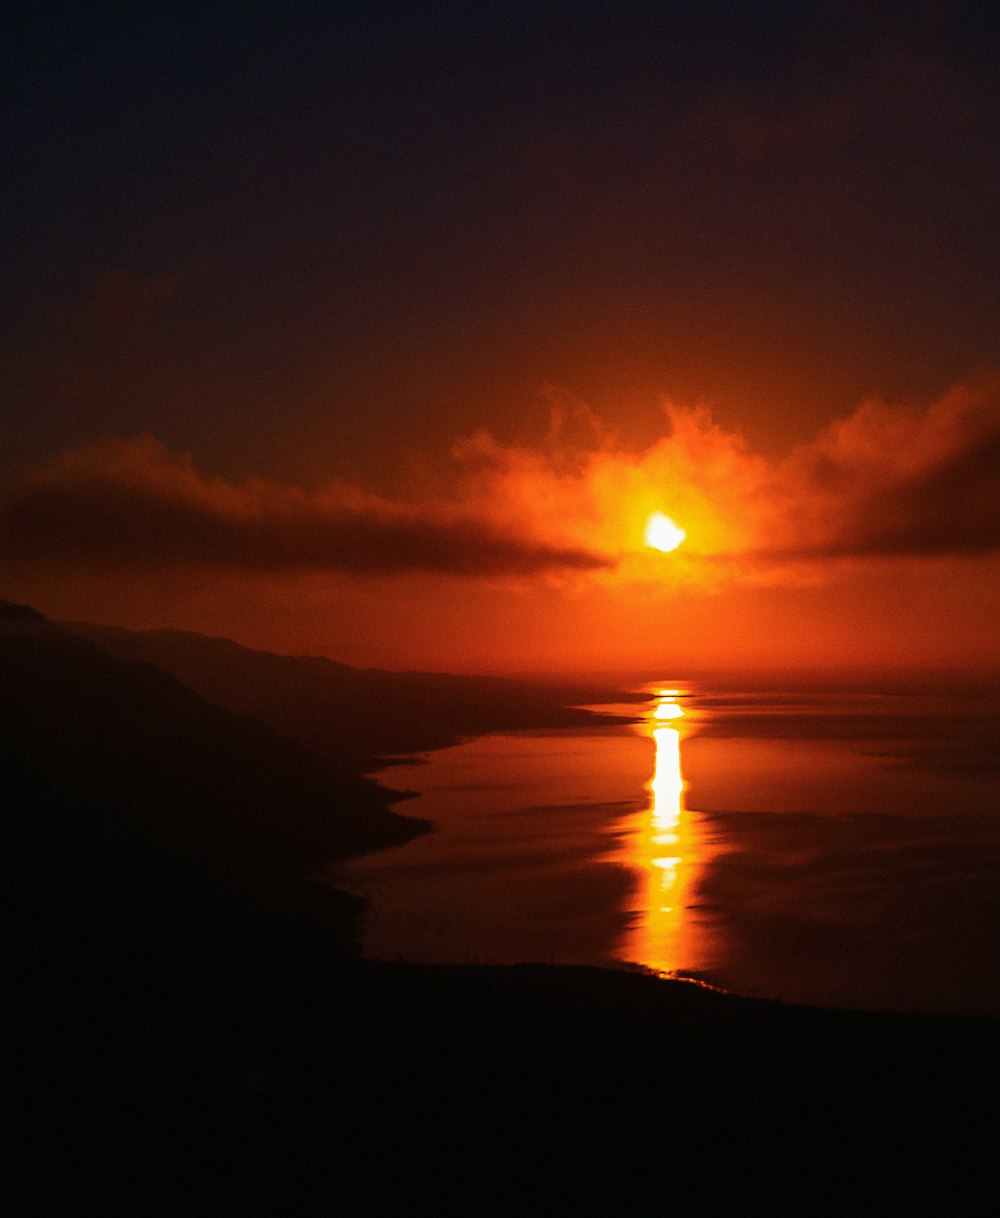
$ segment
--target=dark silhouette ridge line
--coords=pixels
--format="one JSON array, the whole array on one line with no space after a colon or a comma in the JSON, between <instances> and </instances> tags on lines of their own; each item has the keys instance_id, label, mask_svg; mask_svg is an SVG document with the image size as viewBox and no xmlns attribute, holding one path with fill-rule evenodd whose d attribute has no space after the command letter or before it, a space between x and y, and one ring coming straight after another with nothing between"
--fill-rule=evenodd
<instances>
[{"instance_id":1,"label":"dark silhouette ridge line","mask_svg":"<svg viewBox=\"0 0 1000 1218\"><path fill-rule=\"evenodd\" d=\"M885 1213L887 1197L910 1212L993 1212L1000 1025L996 1021L823 1011L744 999L637 973L560 966L444 967L367 963L357 957L358 901L304 882L310 859L362 846L375 822L384 837L413 830L384 810L384 793L246 718L221 710L147 664L117 659L28 610L0 604L0 651L6 698L0 703L0 746L9 793L2 838L10 869L8 1008L17 1062L7 1101L21 1116L11 1137L11 1158L39 1211L129 1213L378 1213L420 1197L460 1213L656 1212L666 1189L704 1214L769 1199L776 1213Z\"/></svg>"},{"instance_id":2,"label":"dark silhouette ridge line","mask_svg":"<svg viewBox=\"0 0 1000 1218\"><path fill-rule=\"evenodd\" d=\"M355 950L357 921L364 903L314 882L328 863L407 841L430 826L389 809L399 796L346 765L337 765L248 716L236 714L205 701L172 676L148 664L118 658L23 607L0 602L0 664L5 694L0 703L0 746L8 795L2 838L14 878L9 893L27 959L38 958L85 940L99 956L117 943L127 957L141 941L181 940L194 934L246 937L251 924L260 935L284 934L297 921L310 934L328 917L330 951Z\"/></svg>"},{"instance_id":3,"label":"dark silhouette ridge line","mask_svg":"<svg viewBox=\"0 0 1000 1218\"><path fill-rule=\"evenodd\" d=\"M644 696L592 684L546 684L514 679L355 668L321 656L287 656L246 648L228 639L175 630L134 631L72 622L63 627L123 658L142 660L172 674L201 696L230 710L249 715L334 760L370 771L401 757L455 744L464 739L494 731L609 726L629 720L584 709L584 704L626 702Z\"/></svg>"}]
</instances>

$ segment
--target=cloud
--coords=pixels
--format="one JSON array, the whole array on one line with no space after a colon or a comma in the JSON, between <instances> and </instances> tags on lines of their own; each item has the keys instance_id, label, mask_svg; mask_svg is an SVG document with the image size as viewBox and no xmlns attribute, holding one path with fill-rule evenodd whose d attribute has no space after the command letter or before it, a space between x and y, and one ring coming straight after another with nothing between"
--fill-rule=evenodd
<instances>
[{"instance_id":1,"label":"cloud","mask_svg":"<svg viewBox=\"0 0 1000 1218\"><path fill-rule=\"evenodd\" d=\"M422 507L388 502L338 482L313 495L295 487L258 479L238 484L200 474L189 456L176 456L152 436L133 440L105 439L61 456L41 472L21 479L0 508L0 552L9 560L42 564L137 569L172 566L272 572L293 571L344 572L359 575L423 572L460 576L527 576L566 570L590 570L608 566L613 561L583 546L552 544L506 522L478 519L454 505L437 503Z\"/></svg>"},{"instance_id":2,"label":"cloud","mask_svg":"<svg viewBox=\"0 0 1000 1218\"><path fill-rule=\"evenodd\" d=\"M864 403L848 417L830 426L814 441L797 449L775 470L773 495L776 508L768 527L772 541L761 538L757 558L787 556L801 559L921 557L987 554L1000 550L1000 378L990 377L978 385L955 386L923 412L872 400Z\"/></svg>"},{"instance_id":3,"label":"cloud","mask_svg":"<svg viewBox=\"0 0 1000 1218\"><path fill-rule=\"evenodd\" d=\"M0 507L0 557L25 565L113 570L203 570L268 573L347 573L358 577L414 573L469 577L557 577L668 590L681 586L718 587L731 583L818 584L876 562L991 554L1000 550L1000 376L974 384L955 386L924 410L869 400L779 461L752 452L741 434L719 427L707 409L667 405L664 435L644 449L627 446L580 403L557 401L548 434L534 445L502 445L483 430L454 443L445 476L427 487L421 501L393 501L336 480L313 492L262 478L238 482L208 476L153 438L105 439L58 457L47 468L19 480ZM644 546L644 523L653 511L663 511L687 531L687 541L675 554L662 555Z\"/></svg>"},{"instance_id":4,"label":"cloud","mask_svg":"<svg viewBox=\"0 0 1000 1218\"><path fill-rule=\"evenodd\" d=\"M453 456L466 471L462 497L479 515L501 519L529 516L542 537L557 531L622 558L615 570L599 578L717 585L732 580L781 584L824 581L854 565L880 560L984 555L1000 551L1000 376L991 375L977 383L955 386L924 410L870 399L779 461L752 452L741 434L718 427L708 409L667 405L665 435L643 450L628 449L587 410L570 427L561 415L543 443L533 448L498 445L487 433L478 433L455 446ZM666 561L643 547L643 525L651 511L663 511L688 531L686 544Z\"/></svg>"}]
</instances>

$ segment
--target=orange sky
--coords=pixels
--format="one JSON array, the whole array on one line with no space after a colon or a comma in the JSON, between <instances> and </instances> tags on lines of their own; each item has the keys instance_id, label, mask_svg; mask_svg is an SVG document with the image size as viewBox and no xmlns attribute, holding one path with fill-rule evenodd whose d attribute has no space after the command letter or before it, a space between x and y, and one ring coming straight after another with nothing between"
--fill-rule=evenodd
<instances>
[{"instance_id":1,"label":"orange sky","mask_svg":"<svg viewBox=\"0 0 1000 1218\"><path fill-rule=\"evenodd\" d=\"M235 481L205 474L193 457L172 452L154 438L98 441L64 453L13 481L3 507L5 592L54 616L146 627L173 626L229 635L249 644L283 651L324 653L360 665L468 670L655 670L656 674L716 667L996 666L998 660L996 611L1000 572L1000 379L984 375L920 407L866 400L779 459L755 453L742 435L716 425L707 409L665 402L660 438L642 448L626 445L587 406L561 404L534 445L504 446L483 430L455 441L448 452L425 456L405 498L389 498L340 479L311 489L263 478ZM643 529L651 511L668 513L688 534L680 549L666 555L644 545Z\"/></svg>"},{"instance_id":2,"label":"orange sky","mask_svg":"<svg viewBox=\"0 0 1000 1218\"><path fill-rule=\"evenodd\" d=\"M266 648L327 653L354 663L460 669L656 669L724 666L995 665L1000 444L997 377L998 149L997 6L761 1L750 5L562 3L359 5L346 22L337 6L209 3L181 14L154 4L101 14L65 5L55 38L44 5L12 9L0 112L9 184L0 201L7 251L0 339L0 593L61 618L214 631ZM643 546L644 521L657 510L676 520L688 538L674 555Z\"/></svg>"}]
</instances>

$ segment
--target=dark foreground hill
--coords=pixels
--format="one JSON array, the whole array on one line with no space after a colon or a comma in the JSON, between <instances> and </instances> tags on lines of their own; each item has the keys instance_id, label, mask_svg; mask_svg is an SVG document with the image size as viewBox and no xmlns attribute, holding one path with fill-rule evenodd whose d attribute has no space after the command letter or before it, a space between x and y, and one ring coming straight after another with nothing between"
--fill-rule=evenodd
<instances>
[{"instance_id":1,"label":"dark foreground hill","mask_svg":"<svg viewBox=\"0 0 1000 1218\"><path fill-rule=\"evenodd\" d=\"M71 623L65 627L122 658L142 661L167 671L205 699L227 709L252 716L325 755L337 758L352 757L359 766L370 767L376 759L447 746L467 737L492 731L579 726L622 721L579 708L587 703L629 700L633 695L592 686L547 684L498 678L358 669L318 656L285 656L245 648L228 639L175 630L131 631L120 628Z\"/></svg>"},{"instance_id":2,"label":"dark foreground hill","mask_svg":"<svg viewBox=\"0 0 1000 1218\"><path fill-rule=\"evenodd\" d=\"M404 841L426 828L425 823L390 812L393 794L346 766L316 755L252 719L219 709L154 667L117 658L50 623L34 611L0 602L0 749L5 797L2 844L13 879L7 893L17 914L40 933L47 922L109 941L167 925L184 912L193 921L236 905L260 906L262 896L330 905L337 900L306 881L327 862Z\"/></svg>"},{"instance_id":3,"label":"dark foreground hill","mask_svg":"<svg viewBox=\"0 0 1000 1218\"><path fill-rule=\"evenodd\" d=\"M5 1005L16 1070L4 1093L11 1122L5 1195L19 1214L181 1215L582 1214L993 1214L997 1199L995 1132L1000 1114L1000 1036L996 1022L818 1011L750 1001L640 975L565 968L437 968L365 963L351 953L356 904L302 883L312 860L405 835L411 828L387 812L381 790L204 701L161 672L113 658L18 607L5 607L0 635L5 860L9 866Z\"/></svg>"},{"instance_id":4,"label":"dark foreground hill","mask_svg":"<svg viewBox=\"0 0 1000 1218\"><path fill-rule=\"evenodd\" d=\"M267 969L151 972L101 981L89 973L30 994L28 1031L13 1035L23 1078L6 1096L19 1118L12 1149L39 1213L358 1215L421 1212L471 1215L570 1214L988 1215L995 1212L998 1031L994 1023L829 1012L752 1002L643 976L559 967L445 968L304 963L279 968L274 957Z\"/></svg>"}]
</instances>

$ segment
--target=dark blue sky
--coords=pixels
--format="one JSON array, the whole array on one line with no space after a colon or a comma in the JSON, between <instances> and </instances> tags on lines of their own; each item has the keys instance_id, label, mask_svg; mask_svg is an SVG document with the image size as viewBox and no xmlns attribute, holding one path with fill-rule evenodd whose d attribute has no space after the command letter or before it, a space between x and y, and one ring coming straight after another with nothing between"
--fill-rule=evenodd
<instances>
[{"instance_id":1,"label":"dark blue sky","mask_svg":"<svg viewBox=\"0 0 1000 1218\"><path fill-rule=\"evenodd\" d=\"M783 449L871 392L924 400L998 357L997 25L986 4L715 4L469 4L7 5L2 16L4 304L0 342L5 367L0 462L8 470L101 435L149 432L213 470L313 480L340 473L385 483L406 466L403 454L485 425L506 437L533 435L542 425L546 382L578 396L639 442L659 428L659 395L714 402L719 418L764 448Z\"/></svg>"}]
</instances>

